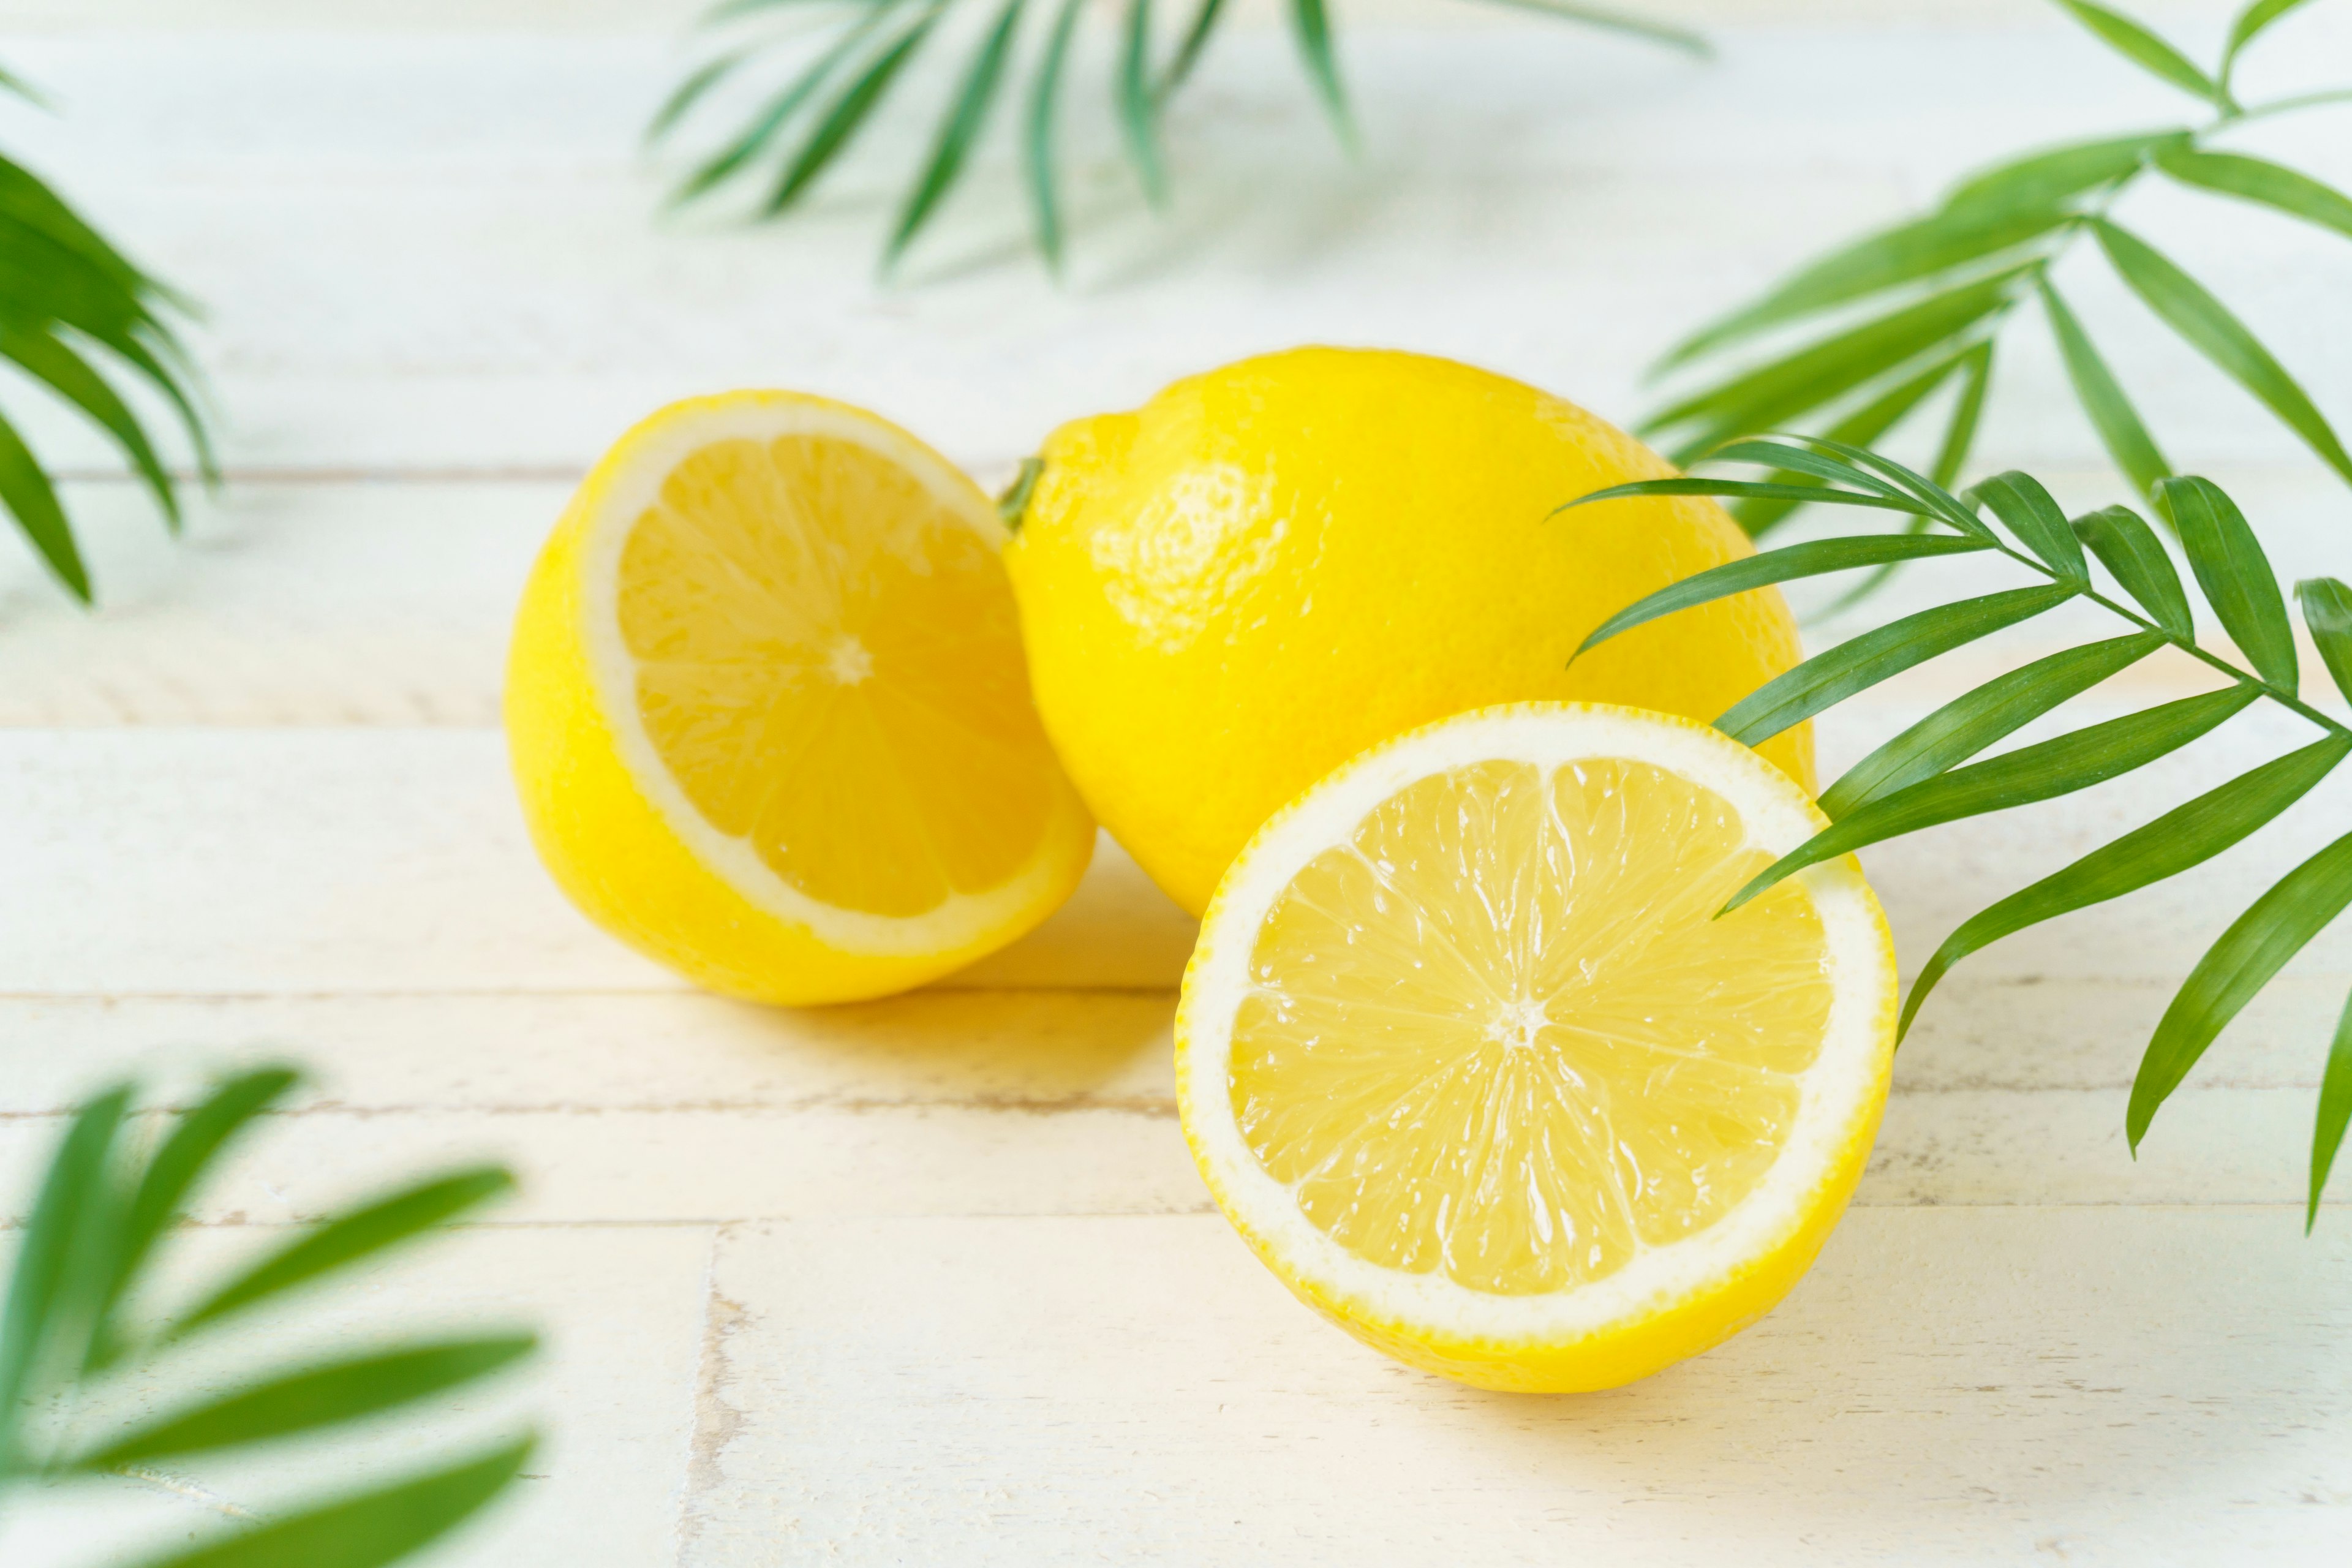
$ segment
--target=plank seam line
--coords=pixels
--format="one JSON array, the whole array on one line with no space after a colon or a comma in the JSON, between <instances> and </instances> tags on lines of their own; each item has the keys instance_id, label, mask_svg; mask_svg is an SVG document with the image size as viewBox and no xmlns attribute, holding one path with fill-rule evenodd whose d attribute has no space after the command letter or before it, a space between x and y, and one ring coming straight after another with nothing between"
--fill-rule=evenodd
<instances>
[{"instance_id":1,"label":"plank seam line","mask_svg":"<svg viewBox=\"0 0 2352 1568\"><path fill-rule=\"evenodd\" d=\"M446 1226L447 1231L485 1232L655 1229L730 1230L745 1226L769 1224L865 1224L888 1222L1076 1220L1079 1221L1184 1220L1222 1217L1213 1203L1204 1200L1196 1206L1077 1210L930 1210L792 1212L641 1218L483 1220ZM1848 1209L1879 1212L2053 1213L2126 1210L2142 1213L2280 1215L2297 1218L2305 1211L2303 1201L2238 1200L2191 1202L2176 1199L1888 1203L1856 1197ZM278 1231L310 1226L325 1217L324 1214L278 1220L184 1220L172 1227L177 1231ZM2352 1199L2324 1200L2322 1209L2338 1213L2352 1209ZM22 1217L0 1218L0 1234L24 1229Z\"/></svg>"},{"instance_id":2,"label":"plank seam line","mask_svg":"<svg viewBox=\"0 0 2352 1568\"><path fill-rule=\"evenodd\" d=\"M0 989L0 1003L112 1005L138 1003L246 1005L278 1002L448 1000L544 1000L615 998L667 998L694 1001L726 1001L723 997L687 988L641 987L457 988L223 991L48 991ZM874 1007L925 996L1054 995L1176 997L1180 988L1164 984L933 984L889 998L848 1006Z\"/></svg>"}]
</instances>

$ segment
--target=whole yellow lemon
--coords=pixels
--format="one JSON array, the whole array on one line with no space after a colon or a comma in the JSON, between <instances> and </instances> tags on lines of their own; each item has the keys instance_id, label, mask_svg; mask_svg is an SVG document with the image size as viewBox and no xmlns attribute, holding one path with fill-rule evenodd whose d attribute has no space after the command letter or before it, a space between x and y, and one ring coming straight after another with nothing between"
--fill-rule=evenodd
<instances>
[{"instance_id":1,"label":"whole yellow lemon","mask_svg":"<svg viewBox=\"0 0 2352 1568\"><path fill-rule=\"evenodd\" d=\"M1178 903L1198 915L1233 858L1272 813L1358 752L1405 731L1469 709L1530 700L1589 700L1640 707L1708 721L1802 657L1796 623L1778 590L1765 589L1661 619L1569 661L1600 621L1650 591L1751 552L1748 540L1722 509L1705 498L1632 499L1555 515L1555 509L1596 489L1675 471L1637 440L1573 405L1505 377L1432 356L1314 347L1249 359L1173 384L1139 410L1073 421L1050 437L1004 559L1015 589L1036 707L1059 756L1091 811ZM1814 785L1810 727L1797 727L1759 749L1810 791Z\"/></svg>"}]
</instances>

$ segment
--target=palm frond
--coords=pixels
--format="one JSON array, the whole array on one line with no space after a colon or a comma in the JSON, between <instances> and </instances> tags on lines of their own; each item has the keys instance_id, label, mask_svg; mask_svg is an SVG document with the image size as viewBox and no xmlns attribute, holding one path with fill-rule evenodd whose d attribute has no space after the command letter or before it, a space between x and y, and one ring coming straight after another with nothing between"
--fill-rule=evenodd
<instances>
[{"instance_id":1,"label":"palm frond","mask_svg":"<svg viewBox=\"0 0 2352 1568\"><path fill-rule=\"evenodd\" d=\"M139 476L171 531L178 531L182 516L175 484L144 425L100 367L107 361L163 399L179 419L205 481L217 482L217 468L205 424L195 405L190 360L169 319L192 314L184 299L133 265L35 174L0 156L0 353L104 434ZM0 502L59 584L84 604L94 597L90 576L54 481L16 424L0 415ZM32 97L16 79L0 72L0 87Z\"/></svg>"},{"instance_id":2,"label":"palm frond","mask_svg":"<svg viewBox=\"0 0 2352 1568\"><path fill-rule=\"evenodd\" d=\"M1866 445L1890 435L1927 399L1918 370L1984 353L2026 314L2016 308L2032 300L2054 341L2078 404L2112 461L2146 502L2172 473L2156 434L2053 279L2053 268L2085 238L2156 319L2256 398L2350 483L2352 453L2285 365L2221 300L2149 243L2109 217L2116 200L2153 170L2191 191L2252 203L2352 238L2352 198L2296 170L2210 145L2245 121L2344 101L2345 94L2314 94L2246 108L2229 88L2239 52L2295 6L2290 0L2256 0L2237 19L2223 59L2209 72L2124 11L2090 0L2056 2L2126 60L2200 100L2211 112L2206 121L2064 144L2012 159L1962 180L1933 212L1843 245L1672 347L1654 368L1659 375L1714 365L1711 380L1672 397L1648 424L1679 431L1678 460L1745 431L1800 426ZM1937 472L1943 484L1958 483L1988 388L1981 372L1961 385ZM1743 526L1759 535L1797 510L1794 505L1736 508ZM1768 334L1800 340L1759 356L1748 351Z\"/></svg>"},{"instance_id":3,"label":"palm frond","mask_svg":"<svg viewBox=\"0 0 2352 1568\"><path fill-rule=\"evenodd\" d=\"M222 1158L299 1080L291 1069L268 1067L226 1078L153 1139L134 1134L135 1086L120 1084L85 1101L70 1121L23 1229L0 1321L0 1494L45 1479L118 1472L168 1458L174 1465L264 1443L303 1438L401 1410L503 1372L534 1353L536 1336L517 1331L395 1341L253 1374L224 1390L209 1376L190 1377L173 1352L190 1337L234 1332L234 1317L257 1303L317 1287L443 1227L513 1188L509 1173L488 1166L419 1182L318 1224L234 1271L179 1314L158 1315L152 1276L167 1237ZM423 1549L488 1504L518 1473L534 1440L528 1433L418 1476L274 1510L272 1523L219 1533L146 1568L258 1568L262 1563L301 1563L308 1568L375 1568ZM121 1405L127 1388L164 1407L152 1418L99 1423L91 1413Z\"/></svg>"},{"instance_id":4,"label":"palm frond","mask_svg":"<svg viewBox=\"0 0 2352 1568\"><path fill-rule=\"evenodd\" d=\"M949 90L929 155L915 172L885 244L885 268L894 264L964 182L984 134L990 108L1012 74L1028 73L1019 150L1038 252L1058 271L1066 240L1056 163L1062 80L1083 12L1091 11L1114 33L1108 94L1124 151L1150 205L1162 207L1171 185L1163 135L1165 109L1191 80L1231 11L1225 0L1193 0L1180 20L1140 0L1088 7L1075 0L1029 6L1013 0L730 0L702 19L712 43L654 113L645 136L656 145L724 121L728 94L774 68L777 82L727 133L710 142L673 190L674 204L698 201L763 168L776 171L772 196L759 213L772 218L789 209L871 124L908 59L933 34L968 37L971 50ZM1304 77L1346 144L1354 137L1328 0L1285 0ZM1708 52L1705 39L1685 28L1581 0L1487 0L1698 56ZM852 80L811 128L802 122L821 93L846 73Z\"/></svg>"},{"instance_id":5,"label":"palm frond","mask_svg":"<svg viewBox=\"0 0 2352 1568\"><path fill-rule=\"evenodd\" d=\"M1913 981L1898 1026L1903 1032L1950 968L1984 946L2053 918L2135 891L2213 859L2277 816L2352 755L2352 729L2301 700L2296 638L2285 595L2246 519L2225 491L2203 478L2163 476L2152 486L2155 503L2172 524L2205 611L2239 649L2239 663L2199 646L2189 595L2156 531L2130 508L2114 507L2069 520L2030 476L2005 472L1959 494L1882 456L1816 437L1739 441L1715 457L1806 478L1815 500L1909 516L1910 531L1811 540L1708 569L1620 609L1586 640L1587 648L1648 621L1772 583L1958 552L1998 552L2027 583L1921 611L1807 658L1724 713L1717 727L1750 744L1910 668L2065 603L2089 602L2125 624L2121 634L2051 654L1981 684L1879 746L1830 786L1821 799L1832 825L1756 876L1728 908L1819 862L1937 825L2008 810L2093 786L2148 765L2263 702L2308 721L2317 736L2095 850L1962 922ZM2136 1150L2158 1110L2231 1020L2352 900L2352 835L2324 847L2272 887L2222 932L2183 983L2145 1051L2126 1108L2126 1133ZM2154 705L1985 758L1988 747L2166 647L2200 661L2225 679L2221 689ZM2319 578L2296 586L2305 630L2340 688L2352 696L2352 587ZM2311 1215L2352 1116L2352 1022L2330 1047L2311 1157ZM1571 502L1579 506L1643 495L1753 496L1758 482L1696 476L1618 485Z\"/></svg>"}]
</instances>

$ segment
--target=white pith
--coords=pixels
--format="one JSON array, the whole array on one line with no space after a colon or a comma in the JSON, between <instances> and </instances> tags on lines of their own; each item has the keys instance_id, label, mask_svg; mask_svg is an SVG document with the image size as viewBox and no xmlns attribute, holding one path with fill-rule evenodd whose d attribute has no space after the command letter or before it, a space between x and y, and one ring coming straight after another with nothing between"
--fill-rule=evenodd
<instances>
[{"instance_id":1,"label":"white pith","mask_svg":"<svg viewBox=\"0 0 2352 1568\"><path fill-rule=\"evenodd\" d=\"M956 893L918 916L896 917L839 908L812 898L779 876L745 840L719 833L698 811L662 760L643 723L635 695L635 664L622 634L619 611L620 563L631 529L679 464L703 447L737 438L762 442L800 434L835 438L876 451L916 479L944 510L1000 552L1007 536L992 508L967 478L924 447L873 417L823 401L781 396L709 405L688 405L632 432L610 460L615 465L593 513L582 520L582 631L597 701L627 770L652 806L701 863L761 910L806 930L837 952L869 955L934 954L982 944L1034 910L1056 882L1050 823L1034 855L1013 878L980 893ZM835 654L854 666L855 655L843 648Z\"/></svg>"},{"instance_id":2,"label":"white pith","mask_svg":"<svg viewBox=\"0 0 2352 1568\"><path fill-rule=\"evenodd\" d=\"M1808 1220L1844 1152L1876 1114L1889 1051L1895 961L1875 901L1851 860L1833 861L1799 874L1822 921L1832 994L1821 1052L1801 1076L1799 1110L1780 1154L1749 1194L1708 1227L1675 1243L1643 1249L1620 1270L1591 1283L1546 1294L1503 1296L1469 1289L1435 1271L1419 1275L1384 1268L1349 1252L1305 1218L1293 1190L1261 1167L1236 1124L1229 1085L1233 1020L1249 987L1249 957L1272 903L1316 855L1349 838L1374 807L1417 780L1486 761L1528 762L1548 769L1582 759L1618 758L1651 763L1715 792L1738 809L1750 844L1778 856L1798 847L1827 822L1792 783L1753 752L1706 727L1628 710L1576 704L1532 704L1467 714L1383 744L1356 758L1266 824L1224 876L1187 971L1176 1028L1180 1111L1208 1184L1229 1215L1279 1260L1281 1270L1350 1316L1435 1340L1563 1344L1651 1316L1764 1258Z\"/></svg>"}]
</instances>

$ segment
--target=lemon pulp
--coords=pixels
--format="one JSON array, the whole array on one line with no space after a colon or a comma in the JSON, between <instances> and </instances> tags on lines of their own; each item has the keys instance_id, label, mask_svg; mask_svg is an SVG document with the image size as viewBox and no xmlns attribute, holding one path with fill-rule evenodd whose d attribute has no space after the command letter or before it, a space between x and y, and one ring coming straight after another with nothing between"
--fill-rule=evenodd
<instances>
[{"instance_id":1,"label":"lemon pulp","mask_svg":"<svg viewBox=\"0 0 2352 1568\"><path fill-rule=\"evenodd\" d=\"M1422 778L1391 795L1291 878L1259 924L1234 1022L1228 1082L1232 1111L1248 1151L1316 1229L1362 1260L1407 1274L1439 1274L1472 1290L1507 1296L1558 1291L1607 1278L1643 1252L1694 1236L1732 1210L1765 1178L1787 1142L1833 1001L1827 938L1811 896L1792 879L1719 920L1715 912L1773 857L1751 846L1738 809L1718 793L1649 763L1598 757L1548 767L1518 760L1481 763Z\"/></svg>"},{"instance_id":2,"label":"lemon pulp","mask_svg":"<svg viewBox=\"0 0 2352 1568\"><path fill-rule=\"evenodd\" d=\"M699 815L721 835L745 842L782 880L825 906L889 917L909 917L1005 883L1039 852L1063 790L1027 695L1025 667L1004 567L990 546L900 466L866 446L826 434L715 440L681 460L630 528L619 559L618 605L621 636L633 663L636 710L656 753Z\"/></svg>"}]
</instances>

